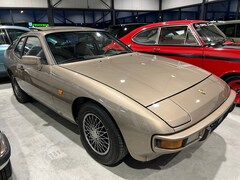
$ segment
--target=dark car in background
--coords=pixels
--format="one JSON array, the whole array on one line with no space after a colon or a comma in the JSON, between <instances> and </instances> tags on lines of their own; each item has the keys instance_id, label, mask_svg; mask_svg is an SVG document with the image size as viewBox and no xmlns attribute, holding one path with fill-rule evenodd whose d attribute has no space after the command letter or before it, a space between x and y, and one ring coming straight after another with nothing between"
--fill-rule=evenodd
<instances>
[{"instance_id":1,"label":"dark car in background","mask_svg":"<svg viewBox=\"0 0 240 180\"><path fill-rule=\"evenodd\" d=\"M128 24L121 24L108 26L110 27L106 30L115 37L117 38L121 38L135 29L140 27L144 25L146 25L146 23L132 23Z\"/></svg>"},{"instance_id":2,"label":"dark car in background","mask_svg":"<svg viewBox=\"0 0 240 180\"><path fill-rule=\"evenodd\" d=\"M7 73L3 63L4 57L4 53L5 51L13 41L14 41L21 35L26 32L31 31L27 28L18 26L0 26L0 77L7 77Z\"/></svg>"},{"instance_id":3,"label":"dark car in background","mask_svg":"<svg viewBox=\"0 0 240 180\"><path fill-rule=\"evenodd\" d=\"M236 42L240 42L240 20L232 20L230 21L224 21L216 22L215 25L217 25L217 26L228 38L232 39Z\"/></svg>"},{"instance_id":4,"label":"dark car in background","mask_svg":"<svg viewBox=\"0 0 240 180\"><path fill-rule=\"evenodd\" d=\"M0 131L0 180L6 180L12 175L12 171L10 159L10 155L11 151L10 149L10 145L6 136Z\"/></svg>"}]
</instances>

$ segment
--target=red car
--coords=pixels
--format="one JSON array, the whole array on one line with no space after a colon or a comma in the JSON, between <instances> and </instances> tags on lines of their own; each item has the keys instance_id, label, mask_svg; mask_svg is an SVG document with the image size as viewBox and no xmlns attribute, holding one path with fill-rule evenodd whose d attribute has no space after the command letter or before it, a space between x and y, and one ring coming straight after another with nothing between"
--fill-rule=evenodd
<instances>
[{"instance_id":1,"label":"red car","mask_svg":"<svg viewBox=\"0 0 240 180\"><path fill-rule=\"evenodd\" d=\"M196 20L181 20L179 21L173 21L157 23L146 25L136 29L120 39L121 41L130 46L133 50L141 52L155 54L164 56L189 63L200 67L209 71L225 80L237 93L235 102L240 105L240 43L236 43L229 41L223 33L213 24L209 22Z\"/></svg>"}]
</instances>

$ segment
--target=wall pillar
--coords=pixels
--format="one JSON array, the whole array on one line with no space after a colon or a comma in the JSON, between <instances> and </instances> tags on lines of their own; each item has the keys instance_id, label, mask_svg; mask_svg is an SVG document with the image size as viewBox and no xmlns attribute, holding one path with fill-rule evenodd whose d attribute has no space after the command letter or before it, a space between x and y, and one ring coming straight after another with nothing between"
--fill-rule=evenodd
<instances>
[{"instance_id":1,"label":"wall pillar","mask_svg":"<svg viewBox=\"0 0 240 180\"><path fill-rule=\"evenodd\" d=\"M200 18L201 20L205 20L206 16L205 14L206 10L205 11L206 7L205 8L206 4L206 0L203 0L201 6L201 11Z\"/></svg>"},{"instance_id":2,"label":"wall pillar","mask_svg":"<svg viewBox=\"0 0 240 180\"><path fill-rule=\"evenodd\" d=\"M49 26L54 26L54 21L53 12L53 8L54 8L51 2L51 0L47 0L48 4L47 14L48 16L48 20Z\"/></svg>"}]
</instances>

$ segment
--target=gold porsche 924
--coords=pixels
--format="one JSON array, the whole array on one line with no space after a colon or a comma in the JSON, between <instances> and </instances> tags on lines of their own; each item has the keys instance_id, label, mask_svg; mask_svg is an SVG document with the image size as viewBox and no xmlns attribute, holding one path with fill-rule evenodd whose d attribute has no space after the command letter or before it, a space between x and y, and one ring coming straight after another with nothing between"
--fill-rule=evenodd
<instances>
[{"instance_id":1,"label":"gold porsche 924","mask_svg":"<svg viewBox=\"0 0 240 180\"><path fill-rule=\"evenodd\" d=\"M15 96L20 103L28 102L31 97L41 102L67 119L79 125L82 143L89 154L97 161L106 165L114 165L122 159L128 152L134 158L140 161L149 161L161 155L180 151L199 141L205 140L214 129L222 122L229 112L233 111L235 94L224 81L206 71L192 65L158 56L134 52L119 41L103 31L89 28L56 28L30 32L21 36L14 44L9 47L5 54L5 65L9 74Z\"/></svg>"}]
</instances>

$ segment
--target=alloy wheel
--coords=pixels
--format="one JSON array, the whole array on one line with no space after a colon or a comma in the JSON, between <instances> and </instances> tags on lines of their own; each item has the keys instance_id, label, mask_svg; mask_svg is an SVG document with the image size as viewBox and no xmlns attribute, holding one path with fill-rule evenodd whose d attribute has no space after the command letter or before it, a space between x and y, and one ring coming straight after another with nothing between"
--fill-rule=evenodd
<instances>
[{"instance_id":1,"label":"alloy wheel","mask_svg":"<svg viewBox=\"0 0 240 180\"><path fill-rule=\"evenodd\" d=\"M91 113L87 113L84 117L83 121L83 125L84 135L89 145L92 149L92 150L98 154L103 156L107 154L109 152L110 148L110 143L109 136L105 127L100 118L96 116L97 115Z\"/></svg>"}]
</instances>

